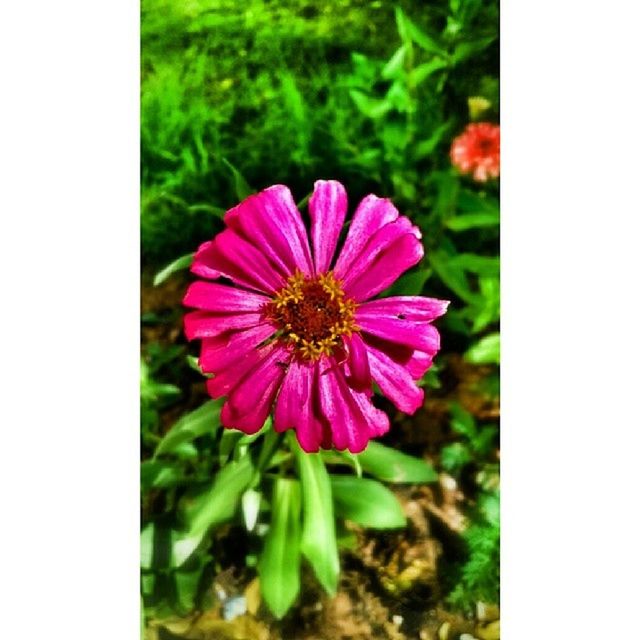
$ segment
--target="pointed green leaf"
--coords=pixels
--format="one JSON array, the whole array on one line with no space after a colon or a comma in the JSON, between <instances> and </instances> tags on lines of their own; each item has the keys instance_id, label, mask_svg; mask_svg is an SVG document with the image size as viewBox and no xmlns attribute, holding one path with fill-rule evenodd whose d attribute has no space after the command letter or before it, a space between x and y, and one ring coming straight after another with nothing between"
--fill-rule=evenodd
<instances>
[{"instance_id":1,"label":"pointed green leaf","mask_svg":"<svg viewBox=\"0 0 640 640\"><path fill-rule=\"evenodd\" d=\"M296 446L296 454L302 490L303 506L303 525L301 545L301 551L313 567L316 576L327 592L332 595L336 593L339 571L339 563L331 487L326 469L320 453L306 453Z\"/></svg>"},{"instance_id":2,"label":"pointed green leaf","mask_svg":"<svg viewBox=\"0 0 640 640\"><path fill-rule=\"evenodd\" d=\"M367 527L383 529L392 528L397 528L405 526L406 520L400 504L394 494L377 481L369 479L362 479L350 476L332 476L330 478L334 501L335 513L339 516Z\"/></svg>"},{"instance_id":3,"label":"pointed green leaf","mask_svg":"<svg viewBox=\"0 0 640 640\"><path fill-rule=\"evenodd\" d=\"M283 617L295 600L299 592L300 584L300 488L298 480L279 478L274 483L272 503L272 520L258 564L261 590L265 601L274 616L279 619Z\"/></svg>"},{"instance_id":4,"label":"pointed green leaf","mask_svg":"<svg viewBox=\"0 0 640 640\"><path fill-rule=\"evenodd\" d=\"M383 481L395 483L424 483L437 481L438 476L432 466L425 461L395 450L374 441L370 441L367 447L358 457L363 470Z\"/></svg>"},{"instance_id":5,"label":"pointed green leaf","mask_svg":"<svg viewBox=\"0 0 640 640\"><path fill-rule=\"evenodd\" d=\"M406 54L406 46L402 45L394 54L381 71L381 76L387 80L393 80L403 68L404 61Z\"/></svg>"},{"instance_id":6,"label":"pointed green leaf","mask_svg":"<svg viewBox=\"0 0 640 640\"><path fill-rule=\"evenodd\" d=\"M399 7L396 7L396 21L399 33L403 41L411 40L426 51L447 56L446 51L430 36L423 31L413 22L409 18Z\"/></svg>"},{"instance_id":7,"label":"pointed green leaf","mask_svg":"<svg viewBox=\"0 0 640 640\"><path fill-rule=\"evenodd\" d=\"M155 275L153 282L154 286L158 286L169 278L175 272L189 268L192 264L194 253L189 253L175 260L165 267Z\"/></svg>"},{"instance_id":8,"label":"pointed green leaf","mask_svg":"<svg viewBox=\"0 0 640 640\"><path fill-rule=\"evenodd\" d=\"M209 489L195 499L186 509L185 518L187 522L187 530L176 538L173 545L173 566L180 566L191 556L211 529L232 518L238 507L242 495L253 478L254 468L250 455L247 455L237 462L230 462L218 473Z\"/></svg>"},{"instance_id":9,"label":"pointed green leaf","mask_svg":"<svg viewBox=\"0 0 640 640\"><path fill-rule=\"evenodd\" d=\"M157 447L155 456L174 451L177 447L183 443L191 441L198 437L207 433L213 435L220 426L219 418L222 402L221 400L211 400L206 402L197 409L181 417L165 435Z\"/></svg>"},{"instance_id":10,"label":"pointed green leaf","mask_svg":"<svg viewBox=\"0 0 640 640\"><path fill-rule=\"evenodd\" d=\"M409 83L415 86L420 84L434 73L447 67L447 62L439 58L433 58L433 59L414 68L409 75Z\"/></svg>"}]
</instances>

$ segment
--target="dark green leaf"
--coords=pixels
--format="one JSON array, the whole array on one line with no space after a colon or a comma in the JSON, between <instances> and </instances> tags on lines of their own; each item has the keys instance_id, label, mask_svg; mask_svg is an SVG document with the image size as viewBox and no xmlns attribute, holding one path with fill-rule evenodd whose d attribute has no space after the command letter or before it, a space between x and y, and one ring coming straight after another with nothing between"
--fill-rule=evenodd
<instances>
[{"instance_id":1,"label":"dark green leaf","mask_svg":"<svg viewBox=\"0 0 640 640\"><path fill-rule=\"evenodd\" d=\"M337 547L332 495L329 479L321 454L317 453L306 453L297 445L295 449L301 483L303 503L303 523L301 551L313 567L316 576L327 592L332 595L336 592L339 570L339 560Z\"/></svg>"},{"instance_id":2,"label":"dark green leaf","mask_svg":"<svg viewBox=\"0 0 640 640\"><path fill-rule=\"evenodd\" d=\"M358 457L363 470L381 480L394 483L425 483L437 480L437 474L431 465L422 460L395 450L374 441L370 441L367 447Z\"/></svg>"},{"instance_id":3,"label":"dark green leaf","mask_svg":"<svg viewBox=\"0 0 640 640\"><path fill-rule=\"evenodd\" d=\"M426 282L432 273L432 270L427 268L421 268L417 270L403 275L390 287L381 294L382 296L415 295L420 295Z\"/></svg>"},{"instance_id":4,"label":"dark green leaf","mask_svg":"<svg viewBox=\"0 0 640 640\"><path fill-rule=\"evenodd\" d=\"M140 480L142 489L147 490L153 488L167 488L181 483L184 477L183 471L181 466L174 463L168 463L164 461L147 460L141 463L140 470L141 477Z\"/></svg>"},{"instance_id":5,"label":"dark green leaf","mask_svg":"<svg viewBox=\"0 0 640 640\"><path fill-rule=\"evenodd\" d=\"M175 260L155 275L153 282L154 286L158 286L169 278L175 272L189 268L192 264L194 253L189 253Z\"/></svg>"},{"instance_id":6,"label":"dark green leaf","mask_svg":"<svg viewBox=\"0 0 640 640\"><path fill-rule=\"evenodd\" d=\"M451 122L447 122L436 128L428 138L419 142L416 146L413 155L416 160L423 159L431 155L451 126Z\"/></svg>"},{"instance_id":7,"label":"dark green leaf","mask_svg":"<svg viewBox=\"0 0 640 640\"><path fill-rule=\"evenodd\" d=\"M446 51L430 36L425 33L413 22L409 18L399 7L396 7L396 21L399 33L403 41L411 40L423 49L428 52L447 56Z\"/></svg>"},{"instance_id":8,"label":"dark green leaf","mask_svg":"<svg viewBox=\"0 0 640 640\"><path fill-rule=\"evenodd\" d=\"M179 609L184 613L190 612L194 607L202 571L202 567L198 567L194 570L190 571L176 571L172 574L175 580L176 592L176 603Z\"/></svg>"},{"instance_id":9,"label":"dark green leaf","mask_svg":"<svg viewBox=\"0 0 640 640\"><path fill-rule=\"evenodd\" d=\"M230 172L233 180L233 185L236 196L239 201L242 201L254 192L238 169L231 164L226 158L222 158L222 162Z\"/></svg>"},{"instance_id":10,"label":"dark green leaf","mask_svg":"<svg viewBox=\"0 0 640 640\"><path fill-rule=\"evenodd\" d=\"M258 564L261 590L265 601L274 616L279 619L283 617L297 597L300 587L300 486L297 480L278 478L274 484L272 503L272 520Z\"/></svg>"},{"instance_id":11,"label":"dark green leaf","mask_svg":"<svg viewBox=\"0 0 640 640\"><path fill-rule=\"evenodd\" d=\"M210 530L233 517L238 507L242 495L253 478L254 468L251 458L249 454L237 462L230 462L218 473L210 488L198 497L188 506L186 511L187 529L173 544L174 566L180 566L190 557Z\"/></svg>"},{"instance_id":12,"label":"dark green leaf","mask_svg":"<svg viewBox=\"0 0 640 640\"><path fill-rule=\"evenodd\" d=\"M454 259L441 252L435 251L431 251L428 255L429 260L434 270L445 284L462 299L469 303L473 303L477 297L471 290L465 274L460 265L455 263Z\"/></svg>"},{"instance_id":13,"label":"dark green leaf","mask_svg":"<svg viewBox=\"0 0 640 640\"><path fill-rule=\"evenodd\" d=\"M391 528L397 528L405 526L406 520L401 507L395 495L380 483L374 480L347 476L337 476L330 476L336 515L367 527L384 529Z\"/></svg>"},{"instance_id":14,"label":"dark green leaf","mask_svg":"<svg viewBox=\"0 0 640 640\"><path fill-rule=\"evenodd\" d=\"M472 414L464 409L462 407L458 402L452 402L450 406L451 418L451 427L455 432L465 436L470 439L474 437L476 433L476 427L474 418Z\"/></svg>"},{"instance_id":15,"label":"dark green leaf","mask_svg":"<svg viewBox=\"0 0 640 640\"><path fill-rule=\"evenodd\" d=\"M481 52L495 40L495 36L488 37L482 38L472 42L463 42L457 45L454 51L452 58L454 65L474 55Z\"/></svg>"}]
</instances>

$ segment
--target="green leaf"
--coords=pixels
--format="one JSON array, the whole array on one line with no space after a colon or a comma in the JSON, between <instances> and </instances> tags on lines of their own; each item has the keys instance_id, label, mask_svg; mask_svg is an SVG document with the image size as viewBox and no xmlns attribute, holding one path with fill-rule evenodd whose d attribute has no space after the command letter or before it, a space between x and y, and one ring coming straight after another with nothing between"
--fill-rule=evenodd
<instances>
[{"instance_id":1,"label":"green leaf","mask_svg":"<svg viewBox=\"0 0 640 640\"><path fill-rule=\"evenodd\" d=\"M476 435L477 431L475 421L472 414L464 409L458 402L452 402L450 406L451 418L451 426L454 431L471 439Z\"/></svg>"},{"instance_id":2,"label":"green leaf","mask_svg":"<svg viewBox=\"0 0 640 640\"><path fill-rule=\"evenodd\" d=\"M426 282L433 272L428 268L421 268L417 270L403 275L391 286L381 294L383 297L403 295L420 295Z\"/></svg>"},{"instance_id":3,"label":"green leaf","mask_svg":"<svg viewBox=\"0 0 640 640\"><path fill-rule=\"evenodd\" d=\"M473 192L467 189L462 189L459 194L458 201L458 206L461 212L466 213L485 213L499 215L499 205L498 201L483 194Z\"/></svg>"},{"instance_id":4,"label":"green leaf","mask_svg":"<svg viewBox=\"0 0 640 640\"><path fill-rule=\"evenodd\" d=\"M480 277L479 282L482 300L482 304L478 308L474 307L469 307L469 313L473 320L472 332L477 333L481 331L490 324L495 321L499 320L500 314L500 286L497 277Z\"/></svg>"},{"instance_id":5,"label":"green leaf","mask_svg":"<svg viewBox=\"0 0 640 640\"><path fill-rule=\"evenodd\" d=\"M500 221L500 217L499 212L495 212L471 213L457 216L446 221L445 225L450 229L457 232L475 228L489 227L499 225Z\"/></svg>"},{"instance_id":6,"label":"green leaf","mask_svg":"<svg viewBox=\"0 0 640 640\"><path fill-rule=\"evenodd\" d=\"M431 251L428 255L429 260L434 270L445 284L462 299L470 303L474 303L477 297L471 290L464 271L459 264L454 263L454 259L441 252L435 251Z\"/></svg>"},{"instance_id":7,"label":"green leaf","mask_svg":"<svg viewBox=\"0 0 640 640\"><path fill-rule=\"evenodd\" d=\"M446 56L447 52L430 36L424 32L414 23L406 15L399 7L396 7L396 21L399 33L403 41L411 40L423 49L428 52Z\"/></svg>"},{"instance_id":8,"label":"green leaf","mask_svg":"<svg viewBox=\"0 0 640 640\"><path fill-rule=\"evenodd\" d=\"M145 526L141 532L140 537L140 565L142 569L151 569L153 565L154 533L155 525L151 523Z\"/></svg>"},{"instance_id":9,"label":"green leaf","mask_svg":"<svg viewBox=\"0 0 640 640\"><path fill-rule=\"evenodd\" d=\"M431 155L451 126L451 122L449 120L435 129L427 139L423 140L417 144L414 150L413 155L416 160L421 160Z\"/></svg>"},{"instance_id":10,"label":"green leaf","mask_svg":"<svg viewBox=\"0 0 640 640\"><path fill-rule=\"evenodd\" d=\"M409 84L417 86L432 75L435 72L447 67L447 62L440 58L434 58L428 62L419 65L411 71L408 78Z\"/></svg>"},{"instance_id":11,"label":"green leaf","mask_svg":"<svg viewBox=\"0 0 640 640\"><path fill-rule=\"evenodd\" d=\"M281 619L292 605L299 592L300 584L300 486L297 480L279 478L274 483L272 503L272 520L258 564L261 590L266 603L275 617Z\"/></svg>"},{"instance_id":12,"label":"green leaf","mask_svg":"<svg viewBox=\"0 0 640 640\"><path fill-rule=\"evenodd\" d=\"M377 119L383 117L393 107L387 100L383 100L370 97L358 90L353 89L348 92L360 111L366 116L373 119Z\"/></svg>"},{"instance_id":13,"label":"green leaf","mask_svg":"<svg viewBox=\"0 0 640 640\"><path fill-rule=\"evenodd\" d=\"M468 449L465 445L459 442L443 447L440 453L440 460L443 468L447 471L452 472L456 472L459 470L472 459Z\"/></svg>"},{"instance_id":14,"label":"green leaf","mask_svg":"<svg viewBox=\"0 0 640 640\"><path fill-rule=\"evenodd\" d=\"M500 337L499 333L493 333L481 339L465 353L464 358L469 362L475 364L499 364L500 360Z\"/></svg>"},{"instance_id":15,"label":"green leaf","mask_svg":"<svg viewBox=\"0 0 640 640\"><path fill-rule=\"evenodd\" d=\"M399 72L402 72L407 49L405 45L402 45L394 54L390 60L386 64L381 72L382 79L391 80L398 76Z\"/></svg>"},{"instance_id":16,"label":"green leaf","mask_svg":"<svg viewBox=\"0 0 640 640\"><path fill-rule=\"evenodd\" d=\"M227 159L223 157L222 162L230 172L233 180L233 185L236 196L239 201L246 199L250 195L255 192L249 185L239 170L230 163Z\"/></svg>"},{"instance_id":17,"label":"green leaf","mask_svg":"<svg viewBox=\"0 0 640 640\"><path fill-rule=\"evenodd\" d=\"M472 42L463 42L457 45L452 56L453 63L456 64L482 51L496 39L494 35L489 37L485 37Z\"/></svg>"},{"instance_id":18,"label":"green leaf","mask_svg":"<svg viewBox=\"0 0 640 640\"><path fill-rule=\"evenodd\" d=\"M207 433L212 435L216 432L220 425L219 417L222 404L222 400L211 400L206 402L197 409L181 417L165 435L157 446L155 453L156 456L174 451L180 445L186 442L190 442L196 438Z\"/></svg>"},{"instance_id":19,"label":"green leaf","mask_svg":"<svg viewBox=\"0 0 640 640\"><path fill-rule=\"evenodd\" d=\"M306 453L297 445L295 449L302 489L303 505L303 523L301 551L313 567L316 576L330 596L336 593L339 571L339 563L331 487L326 469L320 453Z\"/></svg>"},{"instance_id":20,"label":"green leaf","mask_svg":"<svg viewBox=\"0 0 640 640\"><path fill-rule=\"evenodd\" d=\"M385 446L371 440L367 447L358 457L364 471L384 481L394 483L424 483L437 481L438 475L431 465L422 460Z\"/></svg>"},{"instance_id":21,"label":"green leaf","mask_svg":"<svg viewBox=\"0 0 640 640\"><path fill-rule=\"evenodd\" d=\"M500 275L500 258L496 257L480 256L475 254L463 253L453 257L449 261L449 265L483 276L496 277Z\"/></svg>"},{"instance_id":22,"label":"green leaf","mask_svg":"<svg viewBox=\"0 0 640 640\"><path fill-rule=\"evenodd\" d=\"M156 274L154 278L153 285L158 286L168 279L172 274L190 267L193 261L194 253L189 253L175 260L168 265Z\"/></svg>"},{"instance_id":23,"label":"green leaf","mask_svg":"<svg viewBox=\"0 0 640 640\"><path fill-rule=\"evenodd\" d=\"M347 476L339 476L331 475L330 477L336 515L367 527L383 529L403 527L407 524L400 504L394 494L380 483L374 480Z\"/></svg>"},{"instance_id":24,"label":"green leaf","mask_svg":"<svg viewBox=\"0 0 640 640\"><path fill-rule=\"evenodd\" d=\"M153 488L167 488L181 483L184 478L184 474L180 465L163 461L146 460L140 464L140 482L143 490L147 490Z\"/></svg>"},{"instance_id":25,"label":"green leaf","mask_svg":"<svg viewBox=\"0 0 640 640\"><path fill-rule=\"evenodd\" d=\"M195 499L187 508L186 513L187 527L186 532L177 537L173 546L174 566L180 566L193 554L209 531L220 524L232 518L236 511L242 495L253 478L254 468L250 455L247 455L237 462L230 462L218 473L209 489Z\"/></svg>"},{"instance_id":26,"label":"green leaf","mask_svg":"<svg viewBox=\"0 0 640 640\"><path fill-rule=\"evenodd\" d=\"M200 580L202 573L202 567L198 567L194 570L190 571L176 571L172 574L175 580L176 591L175 594L177 606L182 612L187 613L194 608Z\"/></svg>"}]
</instances>

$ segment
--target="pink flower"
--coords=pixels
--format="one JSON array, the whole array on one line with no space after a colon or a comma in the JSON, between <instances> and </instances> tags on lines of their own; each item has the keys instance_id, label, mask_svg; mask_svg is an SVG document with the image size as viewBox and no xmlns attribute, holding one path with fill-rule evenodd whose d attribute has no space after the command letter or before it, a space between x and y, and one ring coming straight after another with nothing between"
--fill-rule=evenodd
<instances>
[{"instance_id":1,"label":"pink flower","mask_svg":"<svg viewBox=\"0 0 640 640\"><path fill-rule=\"evenodd\" d=\"M420 231L387 200L371 195L364 198L353 215L344 244L334 263L334 257L347 211L347 194L340 182L319 180L309 201L311 250L303 221L287 186L275 185L251 196L225 214L226 230L198 248L191 272L209 280L228 279L231 283L196 281L189 286L183 304L198 309L185 315L186 338L203 340L199 363L204 372L215 374L207 382L208 393L215 398L227 396L221 412L222 425L251 434L260 430L273 407L275 431L294 429L301 447L308 452L334 447L356 453L364 450L369 440L389 430L389 417L371 403L373 381L402 412L414 413L423 403L423 390L414 383L425 374L440 346L439 333L430 322L445 313L448 302L424 297L403 296L367 301L390 285L423 257Z\"/></svg>"},{"instance_id":2,"label":"pink flower","mask_svg":"<svg viewBox=\"0 0 640 640\"><path fill-rule=\"evenodd\" d=\"M463 133L453 140L450 152L451 162L464 174L472 173L474 180L484 182L489 178L498 178L500 171L500 127L489 123L474 123L467 126Z\"/></svg>"}]
</instances>

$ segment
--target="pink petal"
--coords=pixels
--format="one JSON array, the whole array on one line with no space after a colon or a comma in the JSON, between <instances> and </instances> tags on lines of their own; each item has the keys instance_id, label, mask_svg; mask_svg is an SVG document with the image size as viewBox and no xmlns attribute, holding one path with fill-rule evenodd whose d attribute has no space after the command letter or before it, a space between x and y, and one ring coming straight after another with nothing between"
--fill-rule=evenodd
<instances>
[{"instance_id":1,"label":"pink petal","mask_svg":"<svg viewBox=\"0 0 640 640\"><path fill-rule=\"evenodd\" d=\"M222 275L232 280L237 284L268 293L273 293L284 286L286 273L280 272L261 252L231 229L226 229L215 238L212 246L207 251L208 264Z\"/></svg>"},{"instance_id":2,"label":"pink petal","mask_svg":"<svg viewBox=\"0 0 640 640\"><path fill-rule=\"evenodd\" d=\"M412 415L423 404L424 394L422 389L416 386L408 370L393 360L386 354L369 345L367 347L369 354L371 370L374 379L385 396L389 398L399 410Z\"/></svg>"},{"instance_id":3,"label":"pink petal","mask_svg":"<svg viewBox=\"0 0 640 640\"><path fill-rule=\"evenodd\" d=\"M331 427L335 448L342 450L347 449L353 453L359 453L365 449L369 440L382 432L385 426L385 415L373 407L364 393L359 393L350 389L340 368L335 365L326 369L319 377L319 393L321 408ZM386 428L388 428L388 418L386 418Z\"/></svg>"},{"instance_id":4,"label":"pink petal","mask_svg":"<svg viewBox=\"0 0 640 640\"><path fill-rule=\"evenodd\" d=\"M379 437L385 434L390 429L390 423L388 415L383 411L375 407L371 401L369 395L363 392L354 391L352 395L355 401L367 422L369 431L369 439L373 437Z\"/></svg>"},{"instance_id":5,"label":"pink petal","mask_svg":"<svg viewBox=\"0 0 640 640\"><path fill-rule=\"evenodd\" d=\"M183 305L213 312L231 312L235 313L248 312L259 312L270 299L262 295L237 288L215 283L196 281L190 285L183 300Z\"/></svg>"},{"instance_id":6,"label":"pink petal","mask_svg":"<svg viewBox=\"0 0 640 640\"><path fill-rule=\"evenodd\" d=\"M360 316L358 308L356 312L356 322L360 329L364 332L392 342L396 342L414 349L426 352L431 355L435 355L440 347L440 338L437 329L432 325L425 322L378 316L372 317Z\"/></svg>"},{"instance_id":7,"label":"pink petal","mask_svg":"<svg viewBox=\"0 0 640 640\"><path fill-rule=\"evenodd\" d=\"M206 373L219 373L238 360L244 357L251 351L256 349L261 343L274 334L275 328L266 322L252 328L227 332L215 338L203 338L199 362L200 368Z\"/></svg>"},{"instance_id":8,"label":"pink petal","mask_svg":"<svg viewBox=\"0 0 640 640\"><path fill-rule=\"evenodd\" d=\"M211 265L213 245L213 241L206 241L200 245L193 259L191 267L191 272L204 278L215 279L221 277L221 273L212 267Z\"/></svg>"},{"instance_id":9,"label":"pink petal","mask_svg":"<svg viewBox=\"0 0 640 640\"><path fill-rule=\"evenodd\" d=\"M410 375L414 380L418 380L422 378L426 372L432 365L432 356L426 353L416 350L405 366Z\"/></svg>"},{"instance_id":10,"label":"pink petal","mask_svg":"<svg viewBox=\"0 0 640 640\"><path fill-rule=\"evenodd\" d=\"M273 403L284 376L286 366L291 356L289 352L281 346L273 349L256 367L252 367L250 372L232 389L221 411L221 422L225 427L239 429L248 434L256 433L264 424L270 412Z\"/></svg>"},{"instance_id":11,"label":"pink petal","mask_svg":"<svg viewBox=\"0 0 640 640\"><path fill-rule=\"evenodd\" d=\"M274 427L277 432L282 432L288 429L294 429L299 443L303 450L309 453L318 451L326 436L326 428L316 414L314 410L314 393L318 372L318 364L303 362L293 359L287 372L275 405L274 418Z\"/></svg>"},{"instance_id":12,"label":"pink petal","mask_svg":"<svg viewBox=\"0 0 640 640\"><path fill-rule=\"evenodd\" d=\"M203 311L194 311L184 315L184 326L185 334L188 340L199 338L214 337L230 330L248 328L256 326L264 321L264 317L262 313L223 314L218 315Z\"/></svg>"},{"instance_id":13,"label":"pink petal","mask_svg":"<svg viewBox=\"0 0 640 640\"><path fill-rule=\"evenodd\" d=\"M351 267L353 262L358 256L373 234L379 229L398 218L399 214L397 210L390 200L370 194L363 199L358 206L352 218L344 245L338 257L334 271L337 279L343 279Z\"/></svg>"},{"instance_id":14,"label":"pink petal","mask_svg":"<svg viewBox=\"0 0 640 640\"><path fill-rule=\"evenodd\" d=\"M225 221L229 227L235 230L262 252L284 273L289 275L298 270L305 274L310 274L313 269L307 235L301 216L293 200L290 190L285 185L275 185L254 195L250 196L237 206L227 212L225 216Z\"/></svg>"},{"instance_id":15,"label":"pink petal","mask_svg":"<svg viewBox=\"0 0 640 640\"><path fill-rule=\"evenodd\" d=\"M254 370L264 358L268 357L278 346L276 342L272 342L260 348L247 351L245 355L236 360L233 365L225 368L214 376L206 381L207 390L210 396L214 398L218 398L228 395L250 371Z\"/></svg>"},{"instance_id":16,"label":"pink petal","mask_svg":"<svg viewBox=\"0 0 640 640\"><path fill-rule=\"evenodd\" d=\"M311 221L311 234L315 263L316 273L326 272L330 266L334 255L338 240L347 212L347 197L346 192L342 184L333 180L317 180L314 185L314 191L309 202L309 210Z\"/></svg>"},{"instance_id":17,"label":"pink petal","mask_svg":"<svg viewBox=\"0 0 640 640\"><path fill-rule=\"evenodd\" d=\"M348 338L344 338L344 342L348 355L348 362L350 375L349 382L353 388L360 390L369 389L371 386L371 375L366 347L361 337L358 333L354 333Z\"/></svg>"},{"instance_id":18,"label":"pink petal","mask_svg":"<svg viewBox=\"0 0 640 640\"><path fill-rule=\"evenodd\" d=\"M403 272L420 261L424 254L423 248L419 238L419 230L410 223L407 218L402 217L395 222L387 225L378 231L370 240L361 253L353 267L343 279L345 293L357 301L365 300L375 295L393 283Z\"/></svg>"},{"instance_id":19,"label":"pink petal","mask_svg":"<svg viewBox=\"0 0 640 640\"><path fill-rule=\"evenodd\" d=\"M443 315L449 305L449 301L417 296L396 296L394 297L383 298L362 303L358 308L358 317L365 317L373 319L377 317L395 318L418 321L429 322Z\"/></svg>"}]
</instances>

